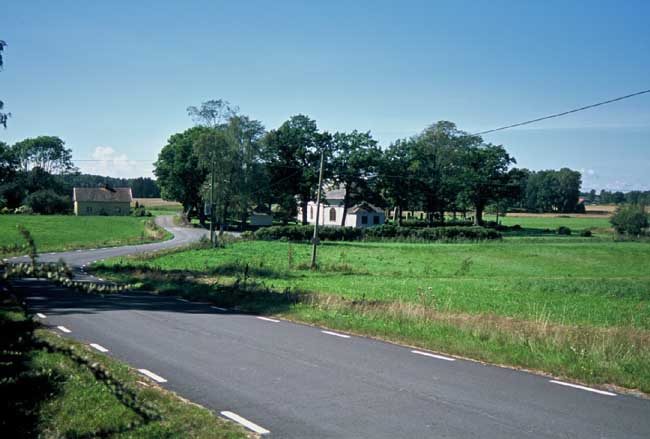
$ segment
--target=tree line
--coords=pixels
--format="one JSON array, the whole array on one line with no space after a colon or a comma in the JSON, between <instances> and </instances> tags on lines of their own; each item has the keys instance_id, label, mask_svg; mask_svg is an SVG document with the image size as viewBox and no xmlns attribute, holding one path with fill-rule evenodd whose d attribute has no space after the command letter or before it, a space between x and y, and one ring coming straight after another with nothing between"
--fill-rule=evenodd
<instances>
[{"instance_id":1,"label":"tree line","mask_svg":"<svg viewBox=\"0 0 650 439\"><path fill-rule=\"evenodd\" d=\"M602 190L598 193L592 189L591 191L580 194L587 202L595 204L629 204L650 205L650 191L638 191L638 190L626 192L618 191L612 191Z\"/></svg>"},{"instance_id":2,"label":"tree line","mask_svg":"<svg viewBox=\"0 0 650 439\"><path fill-rule=\"evenodd\" d=\"M479 136L464 132L447 120L434 123L415 136L397 140L382 149L369 132L358 131L330 133L319 129L316 121L303 114L293 116L276 128L266 131L262 123L240 113L238 109L224 100L211 100L187 109L196 126L171 136L159 155L154 172L164 198L181 202L187 216L197 216L205 222L205 203L214 195L216 220L222 224L234 216L244 224L251 209L274 209L275 216L285 222L295 219L299 211L301 223L307 223L307 204L316 197L320 156L323 152L325 187L342 189L346 208L361 202L367 202L394 211L398 220L406 210L424 212L429 223L444 222L446 213L473 214L475 224L483 224L483 212L492 209L503 212L511 207L539 211L574 212L579 209L581 173L567 169L536 172L514 167L516 160L501 146L486 142Z\"/></svg>"},{"instance_id":3,"label":"tree line","mask_svg":"<svg viewBox=\"0 0 650 439\"><path fill-rule=\"evenodd\" d=\"M160 190L153 179L144 177L121 179L80 173L73 163L71 150L65 147L64 141L54 136L41 136L20 141L11 146L0 141L0 209L17 209L24 205L39 213L66 213L72 209L72 187L97 187L101 184L108 184L112 186L132 187L134 197L160 197Z\"/></svg>"}]
</instances>

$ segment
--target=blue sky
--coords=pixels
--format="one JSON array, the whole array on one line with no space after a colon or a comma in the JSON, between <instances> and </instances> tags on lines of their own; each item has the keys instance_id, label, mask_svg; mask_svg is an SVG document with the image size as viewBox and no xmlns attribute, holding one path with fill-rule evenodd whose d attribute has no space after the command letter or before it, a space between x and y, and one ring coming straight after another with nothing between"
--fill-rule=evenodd
<instances>
[{"instance_id":1,"label":"blue sky","mask_svg":"<svg viewBox=\"0 0 650 439\"><path fill-rule=\"evenodd\" d=\"M469 132L486 130L650 88L650 1L472 1L380 1L276 2L262 1L109 2L4 0L0 17L0 39L6 40L5 68L0 74L0 96L13 114L7 130L0 130L0 140L11 143L26 137L47 134L61 136L73 150L74 158L102 160L78 163L82 170L122 176L150 175L151 163L169 136L192 125L185 108L213 98L224 98L239 106L242 111L273 129L293 114L304 113L316 119L323 130L371 130L384 146L396 138L410 136L436 120L450 120ZM504 144L521 165L534 169L569 167L584 171L584 188L650 189L650 96L646 95L554 120L485 136L486 141Z\"/></svg>"}]
</instances>

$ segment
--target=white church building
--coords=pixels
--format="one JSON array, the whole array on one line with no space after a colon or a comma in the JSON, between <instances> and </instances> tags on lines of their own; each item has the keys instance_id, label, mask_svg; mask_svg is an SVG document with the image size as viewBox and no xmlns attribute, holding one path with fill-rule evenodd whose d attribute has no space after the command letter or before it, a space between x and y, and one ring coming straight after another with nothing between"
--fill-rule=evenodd
<instances>
[{"instance_id":1,"label":"white church building","mask_svg":"<svg viewBox=\"0 0 650 439\"><path fill-rule=\"evenodd\" d=\"M365 228L384 224L385 220L385 214L383 210L368 203L363 202L348 208L345 223L345 227ZM318 225L331 226L340 226L343 217L344 189L335 189L326 192L320 206ZM307 219L310 224L315 224L316 220L317 204L313 201L309 201L307 208ZM302 212L299 206L297 218L302 221Z\"/></svg>"}]
</instances>

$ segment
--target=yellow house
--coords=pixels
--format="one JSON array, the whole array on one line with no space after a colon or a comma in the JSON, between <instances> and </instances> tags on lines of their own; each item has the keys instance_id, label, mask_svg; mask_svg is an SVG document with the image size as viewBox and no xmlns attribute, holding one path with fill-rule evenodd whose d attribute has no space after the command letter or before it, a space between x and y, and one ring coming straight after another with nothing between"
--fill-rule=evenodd
<instances>
[{"instance_id":1,"label":"yellow house","mask_svg":"<svg viewBox=\"0 0 650 439\"><path fill-rule=\"evenodd\" d=\"M107 186L97 188L73 188L73 193L74 209L75 215L107 215L112 216L125 215L129 215L132 196L131 188L114 188Z\"/></svg>"}]
</instances>

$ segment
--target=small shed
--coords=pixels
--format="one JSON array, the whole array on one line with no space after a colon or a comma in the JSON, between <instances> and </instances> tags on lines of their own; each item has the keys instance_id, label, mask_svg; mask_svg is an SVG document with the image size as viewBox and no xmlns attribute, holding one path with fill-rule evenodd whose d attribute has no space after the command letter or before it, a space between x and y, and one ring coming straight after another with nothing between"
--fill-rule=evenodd
<instances>
[{"instance_id":1,"label":"small shed","mask_svg":"<svg viewBox=\"0 0 650 439\"><path fill-rule=\"evenodd\" d=\"M132 198L131 188L126 187L118 188L113 188L107 185L99 188L73 188L73 198L75 215L97 215L120 216L129 215Z\"/></svg>"}]
</instances>

